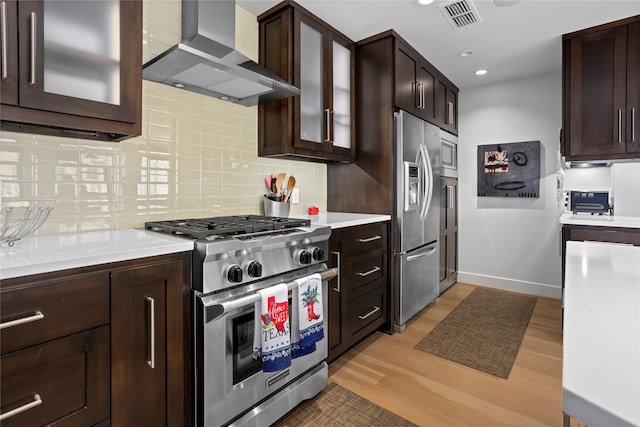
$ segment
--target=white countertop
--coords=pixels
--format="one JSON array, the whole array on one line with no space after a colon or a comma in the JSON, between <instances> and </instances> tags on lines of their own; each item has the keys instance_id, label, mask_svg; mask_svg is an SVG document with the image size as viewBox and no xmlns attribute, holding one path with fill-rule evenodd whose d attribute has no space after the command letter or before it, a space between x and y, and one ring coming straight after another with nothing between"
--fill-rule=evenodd
<instances>
[{"instance_id":1,"label":"white countertop","mask_svg":"<svg viewBox=\"0 0 640 427\"><path fill-rule=\"evenodd\" d=\"M607 216L603 215L575 214L571 212L566 212L561 215L560 220L560 224L577 225L600 226L609 227L640 228L640 217L614 216L616 215Z\"/></svg>"},{"instance_id":2,"label":"white countertop","mask_svg":"<svg viewBox=\"0 0 640 427\"><path fill-rule=\"evenodd\" d=\"M69 233L45 236L28 237L18 241L10 248L5 242L0 245L0 279L6 279L16 277L113 262L192 250L194 246L191 240L171 236L144 230L132 229L116 230L76 233Z\"/></svg>"},{"instance_id":3,"label":"white countertop","mask_svg":"<svg viewBox=\"0 0 640 427\"><path fill-rule=\"evenodd\" d=\"M310 219L313 226L314 225L327 225L334 229L361 225L379 222L388 221L391 219L391 215L367 214L334 212L326 212L315 215L296 215L296 218Z\"/></svg>"},{"instance_id":4,"label":"white countertop","mask_svg":"<svg viewBox=\"0 0 640 427\"><path fill-rule=\"evenodd\" d=\"M640 247L592 242L579 242L567 241L564 306L563 359L563 411L591 427L606 426L640 426Z\"/></svg>"}]
</instances>

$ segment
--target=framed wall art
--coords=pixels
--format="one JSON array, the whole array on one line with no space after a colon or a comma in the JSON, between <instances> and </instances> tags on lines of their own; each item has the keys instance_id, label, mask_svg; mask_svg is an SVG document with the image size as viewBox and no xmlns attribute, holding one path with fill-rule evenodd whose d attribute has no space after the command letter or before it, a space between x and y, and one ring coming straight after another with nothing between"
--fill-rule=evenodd
<instances>
[{"instance_id":1,"label":"framed wall art","mask_svg":"<svg viewBox=\"0 0 640 427\"><path fill-rule=\"evenodd\" d=\"M535 198L539 197L540 163L540 141L527 141L521 142L495 144L477 146L477 195L481 197L516 197Z\"/></svg>"}]
</instances>

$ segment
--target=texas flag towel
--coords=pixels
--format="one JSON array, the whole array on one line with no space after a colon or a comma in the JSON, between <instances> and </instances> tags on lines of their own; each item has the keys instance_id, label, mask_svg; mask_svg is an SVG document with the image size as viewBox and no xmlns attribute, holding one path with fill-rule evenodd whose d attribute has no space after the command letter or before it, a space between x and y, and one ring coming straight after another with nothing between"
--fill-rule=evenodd
<instances>
[{"instance_id":1,"label":"texas flag towel","mask_svg":"<svg viewBox=\"0 0 640 427\"><path fill-rule=\"evenodd\" d=\"M320 274L313 274L297 280L297 286L292 289L292 339L293 357L299 357L315 351L315 344L324 337L324 323L322 297L322 280Z\"/></svg>"},{"instance_id":2,"label":"texas flag towel","mask_svg":"<svg viewBox=\"0 0 640 427\"><path fill-rule=\"evenodd\" d=\"M254 358L261 357L263 365L262 372L272 372L281 370L290 366L291 362L290 327L289 316L288 289L286 284L281 284L257 291L261 296L261 300L256 302L255 309Z\"/></svg>"}]
</instances>

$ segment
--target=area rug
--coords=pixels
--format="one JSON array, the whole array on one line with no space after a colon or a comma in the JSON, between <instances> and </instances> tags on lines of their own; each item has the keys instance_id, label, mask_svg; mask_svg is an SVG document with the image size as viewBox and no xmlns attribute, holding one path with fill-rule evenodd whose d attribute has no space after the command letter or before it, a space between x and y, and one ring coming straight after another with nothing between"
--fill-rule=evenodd
<instances>
[{"instance_id":1,"label":"area rug","mask_svg":"<svg viewBox=\"0 0 640 427\"><path fill-rule=\"evenodd\" d=\"M508 379L537 300L533 297L477 287L443 320L414 347L417 349L432 354L504 379Z\"/></svg>"},{"instance_id":2,"label":"area rug","mask_svg":"<svg viewBox=\"0 0 640 427\"><path fill-rule=\"evenodd\" d=\"M273 425L279 427L332 427L344 426L355 427L384 426L395 427L417 427L416 425L385 409L332 382L328 387L315 397L302 403Z\"/></svg>"}]
</instances>

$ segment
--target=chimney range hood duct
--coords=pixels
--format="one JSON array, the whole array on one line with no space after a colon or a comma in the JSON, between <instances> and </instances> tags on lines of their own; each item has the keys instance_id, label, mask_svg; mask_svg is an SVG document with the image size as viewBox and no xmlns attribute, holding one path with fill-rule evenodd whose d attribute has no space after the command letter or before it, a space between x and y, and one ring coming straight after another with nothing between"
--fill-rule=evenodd
<instances>
[{"instance_id":1,"label":"chimney range hood duct","mask_svg":"<svg viewBox=\"0 0 640 427\"><path fill-rule=\"evenodd\" d=\"M143 65L143 78L205 95L214 97L244 105L254 105L268 101L297 95L301 92L297 88L235 50L235 0L182 0L182 41Z\"/></svg>"}]
</instances>

